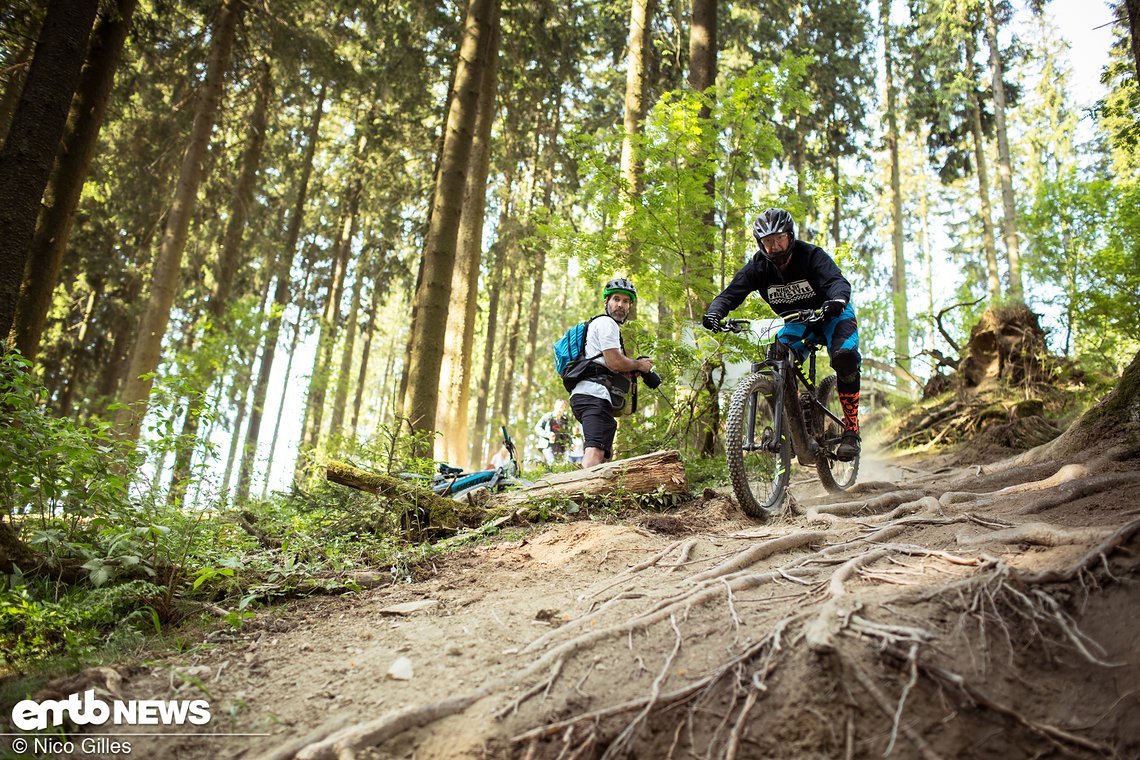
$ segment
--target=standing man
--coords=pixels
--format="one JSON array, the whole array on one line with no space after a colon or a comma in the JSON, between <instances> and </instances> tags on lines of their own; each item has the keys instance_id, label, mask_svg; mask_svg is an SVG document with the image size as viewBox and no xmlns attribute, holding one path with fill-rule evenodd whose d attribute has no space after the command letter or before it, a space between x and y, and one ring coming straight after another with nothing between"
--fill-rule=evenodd
<instances>
[{"instance_id":1,"label":"standing man","mask_svg":"<svg viewBox=\"0 0 1140 760\"><path fill-rule=\"evenodd\" d=\"M538 446L548 467L553 466L556 460L565 456L570 440L570 426L566 412L567 404L565 399L560 398L555 401L553 410L544 414L539 420L535 427L535 432L538 439Z\"/></svg>"},{"instance_id":2,"label":"standing man","mask_svg":"<svg viewBox=\"0 0 1140 760\"><path fill-rule=\"evenodd\" d=\"M603 289L605 313L591 320L587 328L584 355L590 358L592 372L578 381L571 390L570 405L576 419L581 422L584 433L584 451L581 467L586 469L610 460L612 456L612 447L617 425L610 390L605 383L624 382L627 387L636 373L651 372L653 364L649 358L632 359L625 354L621 339L620 327L629 317L637 297L633 284L626 278L617 278L608 282Z\"/></svg>"},{"instance_id":3,"label":"standing man","mask_svg":"<svg viewBox=\"0 0 1140 760\"><path fill-rule=\"evenodd\" d=\"M811 324L795 322L783 325L776 338L792 350L800 360L804 358L804 338L810 334L827 348L831 365L837 376L837 389L844 416L844 433L835 455L841 461L851 461L859 454L861 444L858 417L861 359L855 313L850 303L851 287L831 257L821 248L795 238L794 222L788 211L781 209L769 209L758 216L753 225L753 233L759 248L751 260L738 271L729 285L709 305L702 323L708 330L719 331L727 314L741 305L749 293L756 292L779 315L806 309L822 309L824 322Z\"/></svg>"}]
</instances>

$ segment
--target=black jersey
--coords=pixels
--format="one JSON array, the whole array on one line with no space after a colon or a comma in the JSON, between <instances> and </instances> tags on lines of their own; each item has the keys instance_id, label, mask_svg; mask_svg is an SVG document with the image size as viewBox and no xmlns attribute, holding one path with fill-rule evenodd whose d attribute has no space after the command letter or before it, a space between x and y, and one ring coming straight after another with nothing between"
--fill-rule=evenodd
<instances>
[{"instance_id":1,"label":"black jersey","mask_svg":"<svg viewBox=\"0 0 1140 760\"><path fill-rule=\"evenodd\" d=\"M835 299L850 302L851 284L844 278L834 260L820 247L796 239L793 245L791 260L783 273L758 250L750 261L739 270L724 291L713 300L707 311L722 318L741 305L749 293L757 292L778 315L802 309L817 309L826 301Z\"/></svg>"}]
</instances>

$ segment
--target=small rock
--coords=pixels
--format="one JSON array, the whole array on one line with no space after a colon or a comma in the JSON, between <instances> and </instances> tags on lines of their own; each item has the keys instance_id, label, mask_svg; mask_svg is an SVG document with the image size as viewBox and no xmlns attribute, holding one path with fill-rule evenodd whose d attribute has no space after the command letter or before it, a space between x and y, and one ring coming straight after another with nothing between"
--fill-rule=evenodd
<instances>
[{"instance_id":1,"label":"small rock","mask_svg":"<svg viewBox=\"0 0 1140 760\"><path fill-rule=\"evenodd\" d=\"M453 645L446 650L446 656L463 656L463 651L461 647Z\"/></svg>"},{"instance_id":2,"label":"small rock","mask_svg":"<svg viewBox=\"0 0 1140 760\"><path fill-rule=\"evenodd\" d=\"M387 673L387 677L394 680L407 681L411 681L414 675L412 661L406 657L401 657L392 663Z\"/></svg>"}]
</instances>

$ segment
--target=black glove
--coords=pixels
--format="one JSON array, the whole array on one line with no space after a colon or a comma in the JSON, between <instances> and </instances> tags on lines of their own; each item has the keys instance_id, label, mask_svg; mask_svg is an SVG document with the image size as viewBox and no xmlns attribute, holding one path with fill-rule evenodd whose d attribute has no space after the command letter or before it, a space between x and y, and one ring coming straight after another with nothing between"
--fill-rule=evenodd
<instances>
[{"instance_id":1,"label":"black glove","mask_svg":"<svg viewBox=\"0 0 1140 760\"><path fill-rule=\"evenodd\" d=\"M726 329L722 323L723 316L713 312L709 312L703 315L702 322L703 327L713 332L721 332Z\"/></svg>"},{"instance_id":2,"label":"black glove","mask_svg":"<svg viewBox=\"0 0 1140 760\"><path fill-rule=\"evenodd\" d=\"M829 321L837 316L846 308L846 304L843 300L834 299L824 302L820 309L822 320Z\"/></svg>"}]
</instances>

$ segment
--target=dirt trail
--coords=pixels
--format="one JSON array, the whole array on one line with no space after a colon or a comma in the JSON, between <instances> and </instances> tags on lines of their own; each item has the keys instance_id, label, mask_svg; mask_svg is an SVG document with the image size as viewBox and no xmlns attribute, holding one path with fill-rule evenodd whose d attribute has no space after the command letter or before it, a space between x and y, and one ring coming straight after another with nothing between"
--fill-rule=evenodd
<instances>
[{"instance_id":1,"label":"dirt trail","mask_svg":"<svg viewBox=\"0 0 1140 760\"><path fill-rule=\"evenodd\" d=\"M126 698L208 698L214 733L268 736L137 737L134 756L183 758L258 757L492 758L837 757L1137 757L1140 751L1140 699L1138 461L1116 451L1057 475L1061 462L1020 469L953 467L945 459L868 464L852 494L831 498L801 472L792 487L796 512L761 526L742 515L726 490L709 491L672 513L632 515L628 524L586 520L527 529L522 538L464 550L441 561L427 579L338 598L308 599L262 614L240 631L213 635L212 646L156 663L129 676L120 689ZM401 656L411 662L411 680L394 680L385 674ZM426 602L416 612L390 609L406 602Z\"/></svg>"}]
</instances>

